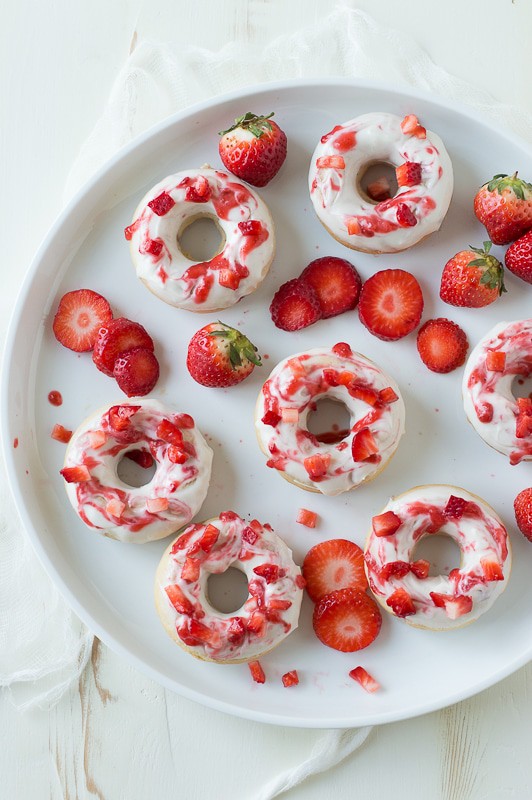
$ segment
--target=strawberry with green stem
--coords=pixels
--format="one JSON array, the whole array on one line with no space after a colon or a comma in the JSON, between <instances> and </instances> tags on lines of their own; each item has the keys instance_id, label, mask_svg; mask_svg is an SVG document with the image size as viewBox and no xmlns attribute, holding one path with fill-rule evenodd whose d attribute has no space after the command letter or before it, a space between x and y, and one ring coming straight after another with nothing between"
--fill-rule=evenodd
<instances>
[{"instance_id":1,"label":"strawberry with green stem","mask_svg":"<svg viewBox=\"0 0 532 800\"><path fill-rule=\"evenodd\" d=\"M489 240L483 243L483 249L471 246L468 250L461 251L454 255L446 264L443 270L440 288L440 296L443 301L453 306L478 308L491 304L506 290L504 285L502 264L490 251L492 244Z\"/></svg>"},{"instance_id":2,"label":"strawberry with green stem","mask_svg":"<svg viewBox=\"0 0 532 800\"><path fill-rule=\"evenodd\" d=\"M516 172L511 176L504 174L498 174L480 188L474 199L474 211L478 219L485 226L492 243L499 245L503 245L514 241L532 228L532 184L518 178Z\"/></svg>"},{"instance_id":3,"label":"strawberry with green stem","mask_svg":"<svg viewBox=\"0 0 532 800\"><path fill-rule=\"evenodd\" d=\"M196 332L189 343L187 357L187 367L193 379L204 386L213 387L228 387L239 383L251 374L255 366L261 366L261 361L255 346L243 333L221 322L208 324Z\"/></svg>"},{"instance_id":4,"label":"strawberry with green stem","mask_svg":"<svg viewBox=\"0 0 532 800\"><path fill-rule=\"evenodd\" d=\"M287 151L287 139L285 134L277 124L271 119L273 112L267 115L257 115L249 112L234 120L234 124L226 130L220 132L219 153L224 166L233 174L254 186L262 187L269 183L279 170L284 162Z\"/></svg>"}]
</instances>

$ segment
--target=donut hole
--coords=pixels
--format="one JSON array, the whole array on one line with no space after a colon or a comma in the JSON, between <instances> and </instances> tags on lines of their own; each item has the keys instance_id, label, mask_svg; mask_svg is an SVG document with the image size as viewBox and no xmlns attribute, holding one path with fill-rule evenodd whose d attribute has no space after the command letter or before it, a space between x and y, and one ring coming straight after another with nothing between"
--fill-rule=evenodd
<instances>
[{"instance_id":1,"label":"donut hole","mask_svg":"<svg viewBox=\"0 0 532 800\"><path fill-rule=\"evenodd\" d=\"M532 374L528 375L518 375L512 380L511 391L515 398L523 397L524 398L532 397Z\"/></svg>"},{"instance_id":2,"label":"donut hole","mask_svg":"<svg viewBox=\"0 0 532 800\"><path fill-rule=\"evenodd\" d=\"M131 451L126 455L123 456L117 465L117 475L122 482L134 488L138 488L148 484L154 476L156 471L156 464L152 458L152 463L148 466L142 466L143 456L148 461L149 451L137 449Z\"/></svg>"},{"instance_id":3,"label":"donut hole","mask_svg":"<svg viewBox=\"0 0 532 800\"><path fill-rule=\"evenodd\" d=\"M231 613L236 611L242 607L248 596L248 580L246 576L240 569L235 566L230 566L224 573L210 574L207 583L207 595L211 606L217 611L224 613Z\"/></svg>"},{"instance_id":4,"label":"donut hole","mask_svg":"<svg viewBox=\"0 0 532 800\"><path fill-rule=\"evenodd\" d=\"M361 196L368 202L375 205L380 202L386 199L386 187L389 186L388 191L389 197L393 197L397 194L398 186L395 169L393 165L384 161L372 161L362 167L357 176L357 189Z\"/></svg>"},{"instance_id":5,"label":"donut hole","mask_svg":"<svg viewBox=\"0 0 532 800\"><path fill-rule=\"evenodd\" d=\"M452 569L460 568L461 564L461 551L455 540L446 534L441 533L424 536L417 544L411 556L411 561L423 559L430 562L429 576L448 575Z\"/></svg>"},{"instance_id":6,"label":"donut hole","mask_svg":"<svg viewBox=\"0 0 532 800\"><path fill-rule=\"evenodd\" d=\"M307 418L307 429L315 436L317 440L323 443L333 444L341 441L349 434L351 425L351 419L347 407L340 401L329 398L324 398L315 402Z\"/></svg>"},{"instance_id":7,"label":"donut hole","mask_svg":"<svg viewBox=\"0 0 532 800\"><path fill-rule=\"evenodd\" d=\"M182 253L190 260L196 262L209 261L222 250L225 244L225 237L215 217L208 215L200 215L186 221L180 230L177 239L178 245Z\"/></svg>"}]
</instances>

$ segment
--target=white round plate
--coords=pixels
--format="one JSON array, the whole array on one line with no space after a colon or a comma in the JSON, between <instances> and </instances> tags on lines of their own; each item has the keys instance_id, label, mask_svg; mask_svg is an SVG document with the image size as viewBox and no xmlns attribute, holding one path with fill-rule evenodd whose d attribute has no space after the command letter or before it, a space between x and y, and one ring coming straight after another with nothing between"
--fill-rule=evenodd
<instances>
[{"instance_id":1,"label":"white round plate","mask_svg":"<svg viewBox=\"0 0 532 800\"><path fill-rule=\"evenodd\" d=\"M488 687L528 661L532 653L530 546L515 528L512 505L516 493L531 483L531 463L510 467L504 457L487 447L465 420L460 393L461 369L445 376L428 372L417 356L415 333L396 343L385 343L369 334L353 311L294 334L275 329L267 310L275 289L316 257L329 254L351 258L364 279L380 269L398 266L414 273L425 291L424 319L445 315L463 326L472 345L498 321L529 317L532 288L511 275L506 276L508 293L491 306L480 310L454 309L438 300L439 280L444 263L454 252L488 238L471 211L476 188L496 173L519 171L524 176L532 176L532 156L523 143L463 109L420 93L346 81L266 85L204 103L171 118L120 152L80 193L60 217L36 256L16 307L7 348L3 384L3 430L7 464L17 504L38 556L75 611L102 640L165 686L214 708L265 722L305 727L346 727L399 720L437 709ZM322 646L312 631L312 603L305 597L298 630L263 660L267 683L254 685L245 665L219 666L194 660L168 639L156 615L152 597L153 575L168 540L141 546L116 543L83 526L68 503L60 474L65 446L49 438L54 422L73 429L95 408L125 399L114 382L95 369L89 354L77 355L59 346L50 327L61 294L83 286L106 295L116 313L141 322L154 337L162 374L153 395L181 410L192 412L215 452L211 490L198 518L209 518L228 508L270 523L292 548L299 564L310 547L322 539L348 537L363 546L370 520L392 496L421 483L455 483L489 500L508 525L514 549L514 569L507 589L491 610L469 628L439 633L414 629L385 613L381 634L371 648L346 655ZM186 345L194 332L212 319L174 309L150 294L135 277L123 231L143 193L167 174L208 162L219 167L218 132L247 110L274 114L289 140L289 156L279 175L261 192L275 219L279 246L273 268L261 287L238 305L213 317L243 328L264 355L264 364L242 385L225 390L202 388L189 377L185 364ZM378 363L398 380L407 404L407 432L392 463L373 483L333 499L305 492L284 481L266 465L255 439L252 408L261 385L277 361L293 353L343 340ZM309 158L319 137L337 124L363 113L380 110L406 115L413 112L445 141L455 168L455 194L442 229L411 250L397 255L371 256L350 251L330 238L315 216L306 190ZM347 676L360 663L382 684L382 690L370 696ZM319 526L313 531L294 522L301 506L319 513ZM292 689L282 688L281 674L297 668L301 683ZM59 408L48 404L47 394L59 389L65 401Z\"/></svg>"}]
</instances>

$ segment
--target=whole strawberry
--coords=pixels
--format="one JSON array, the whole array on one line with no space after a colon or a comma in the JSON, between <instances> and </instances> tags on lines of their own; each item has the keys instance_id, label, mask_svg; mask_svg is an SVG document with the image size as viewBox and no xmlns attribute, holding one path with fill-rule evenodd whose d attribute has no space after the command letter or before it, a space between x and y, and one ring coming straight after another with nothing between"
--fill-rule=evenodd
<instances>
[{"instance_id":1,"label":"whole strawberry","mask_svg":"<svg viewBox=\"0 0 532 800\"><path fill-rule=\"evenodd\" d=\"M218 321L205 326L195 333L188 346L187 361L187 367L193 379L204 386L213 387L228 387L239 383L249 376L255 366L261 366L260 358L257 353L257 349L244 334L233 328Z\"/></svg>"},{"instance_id":2,"label":"whole strawberry","mask_svg":"<svg viewBox=\"0 0 532 800\"><path fill-rule=\"evenodd\" d=\"M483 185L476 194L474 201L474 210L478 219L486 228L489 236L494 244L503 245L514 241L532 228L532 185L518 178L516 173L510 177L504 174L496 175L491 181Z\"/></svg>"},{"instance_id":3,"label":"whole strawberry","mask_svg":"<svg viewBox=\"0 0 532 800\"><path fill-rule=\"evenodd\" d=\"M454 306L477 308L491 304L506 290L504 286L502 265L499 260L489 253L491 246L491 242L484 242L483 249L471 247L470 249L461 251L452 257L446 264L443 270L440 289L440 296L443 301Z\"/></svg>"},{"instance_id":4,"label":"whole strawberry","mask_svg":"<svg viewBox=\"0 0 532 800\"><path fill-rule=\"evenodd\" d=\"M285 134L275 122L271 120L273 112L266 116L260 116L249 112L236 119L234 125L228 129L220 132L219 152L222 161L226 168L235 175L254 186L261 187L266 185L277 173L281 167L286 157L287 147L287 139Z\"/></svg>"},{"instance_id":5,"label":"whole strawberry","mask_svg":"<svg viewBox=\"0 0 532 800\"><path fill-rule=\"evenodd\" d=\"M532 541L532 488L526 488L519 493L515 499L514 504L514 508L517 525L525 537L530 541Z\"/></svg>"},{"instance_id":6,"label":"whole strawberry","mask_svg":"<svg viewBox=\"0 0 532 800\"><path fill-rule=\"evenodd\" d=\"M526 282L532 283L532 230L531 230L512 244L505 253L505 264L508 270Z\"/></svg>"}]
</instances>

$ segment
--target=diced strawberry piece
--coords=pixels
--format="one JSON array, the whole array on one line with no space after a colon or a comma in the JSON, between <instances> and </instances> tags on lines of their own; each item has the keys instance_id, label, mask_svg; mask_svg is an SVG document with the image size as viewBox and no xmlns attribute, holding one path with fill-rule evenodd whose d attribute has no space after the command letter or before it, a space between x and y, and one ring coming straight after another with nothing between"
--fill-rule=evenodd
<instances>
[{"instance_id":1,"label":"diced strawberry piece","mask_svg":"<svg viewBox=\"0 0 532 800\"><path fill-rule=\"evenodd\" d=\"M449 619L453 620L468 613L472 610L472 600L470 596L460 595L453 596L433 592L429 592L435 606L444 608Z\"/></svg>"},{"instance_id":2,"label":"diced strawberry piece","mask_svg":"<svg viewBox=\"0 0 532 800\"><path fill-rule=\"evenodd\" d=\"M187 582L191 583L197 581L199 577L200 573L200 563L199 559L187 557L181 571L181 578Z\"/></svg>"},{"instance_id":3,"label":"diced strawberry piece","mask_svg":"<svg viewBox=\"0 0 532 800\"><path fill-rule=\"evenodd\" d=\"M218 281L221 286L234 290L238 288L240 283L240 277L233 270L227 269L220 269L218 273Z\"/></svg>"},{"instance_id":4,"label":"diced strawberry piece","mask_svg":"<svg viewBox=\"0 0 532 800\"><path fill-rule=\"evenodd\" d=\"M360 320L372 334L385 341L395 341L409 334L419 323L423 309L423 296L419 284L413 275L403 270L397 269L387 269L376 273L369 278L362 287L358 307Z\"/></svg>"},{"instance_id":5,"label":"diced strawberry piece","mask_svg":"<svg viewBox=\"0 0 532 800\"><path fill-rule=\"evenodd\" d=\"M275 610L280 610L278 611L286 610L292 606L292 601L277 599L273 599L269 601L268 609Z\"/></svg>"},{"instance_id":6,"label":"diced strawberry piece","mask_svg":"<svg viewBox=\"0 0 532 800\"><path fill-rule=\"evenodd\" d=\"M476 407L477 416L480 422L487 423L491 422L493 418L493 406L489 403L483 403Z\"/></svg>"},{"instance_id":7,"label":"diced strawberry piece","mask_svg":"<svg viewBox=\"0 0 532 800\"><path fill-rule=\"evenodd\" d=\"M380 390L378 394L379 402L382 404L390 404L395 402L399 399L398 396L392 387L385 387L384 389Z\"/></svg>"},{"instance_id":8,"label":"diced strawberry piece","mask_svg":"<svg viewBox=\"0 0 532 800\"><path fill-rule=\"evenodd\" d=\"M519 415L516 419L516 438L522 439L528 437L532 432L532 416L526 415Z\"/></svg>"},{"instance_id":9,"label":"diced strawberry piece","mask_svg":"<svg viewBox=\"0 0 532 800\"><path fill-rule=\"evenodd\" d=\"M127 429L130 425L130 418L136 414L140 410L141 406L129 405L119 405L117 406L112 406L109 410L108 414L109 424L112 429L118 432L121 432Z\"/></svg>"},{"instance_id":10,"label":"diced strawberry piece","mask_svg":"<svg viewBox=\"0 0 532 800\"><path fill-rule=\"evenodd\" d=\"M466 510L469 502L461 497L450 495L449 499L443 512L446 517L451 518L458 519L462 517Z\"/></svg>"},{"instance_id":11,"label":"diced strawberry piece","mask_svg":"<svg viewBox=\"0 0 532 800\"><path fill-rule=\"evenodd\" d=\"M247 631L253 634L258 638L263 638L265 631L266 619L263 613L255 612L257 613L253 613L246 623L246 627Z\"/></svg>"},{"instance_id":12,"label":"diced strawberry piece","mask_svg":"<svg viewBox=\"0 0 532 800\"><path fill-rule=\"evenodd\" d=\"M504 576L502 568L498 562L488 558L481 558L481 563L485 579L489 582L493 581L497 581L504 580Z\"/></svg>"},{"instance_id":13,"label":"diced strawberry piece","mask_svg":"<svg viewBox=\"0 0 532 800\"><path fill-rule=\"evenodd\" d=\"M202 203L208 202L211 196L211 190L208 181L203 175L198 175L194 184L187 187L185 193L185 200L189 202Z\"/></svg>"},{"instance_id":14,"label":"diced strawberry piece","mask_svg":"<svg viewBox=\"0 0 532 800\"><path fill-rule=\"evenodd\" d=\"M315 528L318 516L316 513L303 508L300 508L296 520L298 523L310 528Z\"/></svg>"},{"instance_id":15,"label":"diced strawberry piece","mask_svg":"<svg viewBox=\"0 0 532 800\"><path fill-rule=\"evenodd\" d=\"M67 483L80 483L89 481L91 477L89 470L85 465L78 465L80 466L66 467L59 471Z\"/></svg>"},{"instance_id":16,"label":"diced strawberry piece","mask_svg":"<svg viewBox=\"0 0 532 800\"><path fill-rule=\"evenodd\" d=\"M428 577L430 569L430 562L424 559L420 559L411 563L410 568L412 573L419 579L424 579Z\"/></svg>"},{"instance_id":17,"label":"diced strawberry piece","mask_svg":"<svg viewBox=\"0 0 532 800\"><path fill-rule=\"evenodd\" d=\"M98 449L104 445L107 440L107 435L105 431L101 430L97 430L95 431L90 431L88 435L90 447L94 449Z\"/></svg>"},{"instance_id":18,"label":"diced strawberry piece","mask_svg":"<svg viewBox=\"0 0 532 800\"><path fill-rule=\"evenodd\" d=\"M248 662L248 666L252 677L255 682L260 684L264 684L266 679L264 671L259 661L256 660Z\"/></svg>"},{"instance_id":19,"label":"diced strawberry piece","mask_svg":"<svg viewBox=\"0 0 532 800\"><path fill-rule=\"evenodd\" d=\"M385 176L382 176L367 185L366 190L368 196L377 203L391 198L391 189L389 181Z\"/></svg>"},{"instance_id":20,"label":"diced strawberry piece","mask_svg":"<svg viewBox=\"0 0 532 800\"><path fill-rule=\"evenodd\" d=\"M297 408L287 408L285 407L281 409L281 418L283 422L292 424L298 422L299 416L299 412Z\"/></svg>"},{"instance_id":21,"label":"diced strawberry piece","mask_svg":"<svg viewBox=\"0 0 532 800\"><path fill-rule=\"evenodd\" d=\"M282 285L275 294L270 305L270 313L275 326L286 331L295 331L310 326L322 318L321 306L317 295L313 288L306 282L299 278L290 280Z\"/></svg>"},{"instance_id":22,"label":"diced strawberry piece","mask_svg":"<svg viewBox=\"0 0 532 800\"><path fill-rule=\"evenodd\" d=\"M299 574L295 577L295 582L298 588L303 589L306 587L306 580L303 575Z\"/></svg>"},{"instance_id":23,"label":"diced strawberry piece","mask_svg":"<svg viewBox=\"0 0 532 800\"><path fill-rule=\"evenodd\" d=\"M412 186L420 184L422 172L421 164L408 161L396 168L396 174L397 182L399 187L406 186Z\"/></svg>"},{"instance_id":24,"label":"diced strawberry piece","mask_svg":"<svg viewBox=\"0 0 532 800\"><path fill-rule=\"evenodd\" d=\"M220 531L213 524L208 524L205 529L199 541L200 546L202 550L206 553L210 552L216 543L219 537Z\"/></svg>"},{"instance_id":25,"label":"diced strawberry piece","mask_svg":"<svg viewBox=\"0 0 532 800\"><path fill-rule=\"evenodd\" d=\"M174 554L189 547L191 541L200 528L198 525L191 525L177 538L172 547L171 553ZM190 548L188 551L188 555L198 552L200 548L199 541L196 541Z\"/></svg>"},{"instance_id":26,"label":"diced strawberry piece","mask_svg":"<svg viewBox=\"0 0 532 800\"><path fill-rule=\"evenodd\" d=\"M349 671L349 676L360 684L367 692L372 693L376 691L380 688L380 685L363 667L359 666Z\"/></svg>"},{"instance_id":27,"label":"diced strawberry piece","mask_svg":"<svg viewBox=\"0 0 532 800\"><path fill-rule=\"evenodd\" d=\"M386 603L391 609L396 616L403 618L407 616L416 614L416 609L413 600L406 590L402 588L398 588L387 598Z\"/></svg>"},{"instance_id":28,"label":"diced strawberry piece","mask_svg":"<svg viewBox=\"0 0 532 800\"><path fill-rule=\"evenodd\" d=\"M351 383L348 387L348 391L351 396L357 399L359 399L371 406L375 406L379 401L379 396L377 392L371 388L358 383Z\"/></svg>"},{"instance_id":29,"label":"diced strawberry piece","mask_svg":"<svg viewBox=\"0 0 532 800\"><path fill-rule=\"evenodd\" d=\"M465 332L455 323L445 318L430 319L422 325L417 336L417 347L421 360L433 372L444 374L452 371L464 363L468 348L468 342Z\"/></svg>"},{"instance_id":30,"label":"diced strawberry piece","mask_svg":"<svg viewBox=\"0 0 532 800\"><path fill-rule=\"evenodd\" d=\"M317 296L321 311L322 319L333 317L355 308L357 304L362 284L361 278L353 265L347 260L331 256L327 256L312 261L302 272L300 280L311 286Z\"/></svg>"},{"instance_id":31,"label":"diced strawberry piece","mask_svg":"<svg viewBox=\"0 0 532 800\"><path fill-rule=\"evenodd\" d=\"M72 436L72 431L65 428L59 424L55 424L53 428L51 433L51 437L55 440L66 444L69 442Z\"/></svg>"},{"instance_id":32,"label":"diced strawberry piece","mask_svg":"<svg viewBox=\"0 0 532 800\"><path fill-rule=\"evenodd\" d=\"M506 352L499 350L492 350L488 349L486 360L486 368L491 371L503 372L505 368L506 358Z\"/></svg>"},{"instance_id":33,"label":"diced strawberry piece","mask_svg":"<svg viewBox=\"0 0 532 800\"><path fill-rule=\"evenodd\" d=\"M175 425L180 428L185 429L192 429L196 426L194 420L192 416L186 413L177 413L172 416L172 420Z\"/></svg>"},{"instance_id":34,"label":"diced strawberry piece","mask_svg":"<svg viewBox=\"0 0 532 800\"><path fill-rule=\"evenodd\" d=\"M166 451L166 454L169 461L175 464L183 464L188 458L187 453L182 449L176 445L169 445Z\"/></svg>"},{"instance_id":35,"label":"diced strawberry piece","mask_svg":"<svg viewBox=\"0 0 532 800\"><path fill-rule=\"evenodd\" d=\"M172 605L179 614L191 615L194 611L194 607L178 585L169 585L165 587L165 591Z\"/></svg>"},{"instance_id":36,"label":"diced strawberry piece","mask_svg":"<svg viewBox=\"0 0 532 800\"><path fill-rule=\"evenodd\" d=\"M146 396L155 386L159 377L159 363L152 350L142 347L138 347L121 354L116 360L113 371L114 376L120 389L129 397L138 396Z\"/></svg>"},{"instance_id":37,"label":"diced strawberry piece","mask_svg":"<svg viewBox=\"0 0 532 800\"><path fill-rule=\"evenodd\" d=\"M76 352L85 352L93 349L100 327L112 320L112 310L106 299L99 294L89 289L81 289L66 293L61 299L53 321L53 331L56 338L63 346Z\"/></svg>"},{"instance_id":38,"label":"diced strawberry piece","mask_svg":"<svg viewBox=\"0 0 532 800\"><path fill-rule=\"evenodd\" d=\"M156 258L160 256L164 246L162 239L153 239L147 238L144 242L142 246L142 252L148 254L152 255Z\"/></svg>"},{"instance_id":39,"label":"diced strawberry piece","mask_svg":"<svg viewBox=\"0 0 532 800\"><path fill-rule=\"evenodd\" d=\"M338 156L332 155L334 156L323 156L318 158L316 162L316 166L318 169L325 168L341 169L345 169L345 161L343 157L338 155Z\"/></svg>"},{"instance_id":40,"label":"diced strawberry piece","mask_svg":"<svg viewBox=\"0 0 532 800\"><path fill-rule=\"evenodd\" d=\"M267 410L261 419L263 424L268 425L272 427L276 427L281 420L281 416L272 410Z\"/></svg>"},{"instance_id":41,"label":"diced strawberry piece","mask_svg":"<svg viewBox=\"0 0 532 800\"><path fill-rule=\"evenodd\" d=\"M426 533L436 533L442 528L446 521L445 515L436 507L432 507L428 510L430 521L426 529Z\"/></svg>"},{"instance_id":42,"label":"diced strawberry piece","mask_svg":"<svg viewBox=\"0 0 532 800\"><path fill-rule=\"evenodd\" d=\"M518 397L517 400L518 410L520 415L532 416L532 399L529 397Z\"/></svg>"},{"instance_id":43,"label":"diced strawberry piece","mask_svg":"<svg viewBox=\"0 0 532 800\"><path fill-rule=\"evenodd\" d=\"M342 371L336 373L336 378L338 385L342 385L348 387L352 385L355 379L355 377L353 373L349 371Z\"/></svg>"},{"instance_id":44,"label":"diced strawberry piece","mask_svg":"<svg viewBox=\"0 0 532 800\"><path fill-rule=\"evenodd\" d=\"M156 513L167 510L169 506L168 498L162 497L157 497L153 498L148 498L146 502L146 507L149 513Z\"/></svg>"},{"instance_id":45,"label":"diced strawberry piece","mask_svg":"<svg viewBox=\"0 0 532 800\"><path fill-rule=\"evenodd\" d=\"M261 535L250 526L245 527L243 530L242 535L242 539L248 543L252 545L256 543L260 536Z\"/></svg>"},{"instance_id":46,"label":"diced strawberry piece","mask_svg":"<svg viewBox=\"0 0 532 800\"><path fill-rule=\"evenodd\" d=\"M182 447L183 443L183 435L180 429L168 419L164 418L158 425L156 431L157 437L170 444L172 444L178 447Z\"/></svg>"},{"instance_id":47,"label":"diced strawberry piece","mask_svg":"<svg viewBox=\"0 0 532 800\"><path fill-rule=\"evenodd\" d=\"M239 517L235 512L228 510L221 513L220 513L219 517L222 522L229 522L237 520L239 520Z\"/></svg>"},{"instance_id":48,"label":"diced strawberry piece","mask_svg":"<svg viewBox=\"0 0 532 800\"><path fill-rule=\"evenodd\" d=\"M148 469L152 467L154 463L154 460L152 456L148 451L144 450L137 450L128 451L124 456L131 460L144 469Z\"/></svg>"},{"instance_id":49,"label":"diced strawberry piece","mask_svg":"<svg viewBox=\"0 0 532 800\"><path fill-rule=\"evenodd\" d=\"M352 442L352 456L354 461L358 463L369 461L373 463L380 459L378 452L378 445L371 431L367 428L363 428L354 435Z\"/></svg>"},{"instance_id":50,"label":"diced strawberry piece","mask_svg":"<svg viewBox=\"0 0 532 800\"><path fill-rule=\"evenodd\" d=\"M380 631L382 619L378 606L373 599L363 592L350 588L343 588L324 595L315 606L313 617L313 627L317 636L323 644L341 652L352 652L365 648L374 641Z\"/></svg>"},{"instance_id":51,"label":"diced strawberry piece","mask_svg":"<svg viewBox=\"0 0 532 800\"><path fill-rule=\"evenodd\" d=\"M116 498L113 498L107 502L106 507L106 513L111 516L118 518L120 518L126 506L123 502Z\"/></svg>"},{"instance_id":52,"label":"diced strawberry piece","mask_svg":"<svg viewBox=\"0 0 532 800\"><path fill-rule=\"evenodd\" d=\"M393 535L401 525L402 521L394 512L390 510L372 518L372 526L374 534L378 537Z\"/></svg>"},{"instance_id":53,"label":"diced strawberry piece","mask_svg":"<svg viewBox=\"0 0 532 800\"><path fill-rule=\"evenodd\" d=\"M364 554L360 547L348 540L342 539L333 539L318 543L309 550L304 560L302 569L308 594L314 602L333 591L349 587L364 591L367 587L367 580L364 568Z\"/></svg>"},{"instance_id":54,"label":"diced strawberry piece","mask_svg":"<svg viewBox=\"0 0 532 800\"><path fill-rule=\"evenodd\" d=\"M261 222L258 220L246 220L238 223L238 227L240 231L243 235L258 235L262 232L263 228Z\"/></svg>"},{"instance_id":55,"label":"diced strawberry piece","mask_svg":"<svg viewBox=\"0 0 532 800\"><path fill-rule=\"evenodd\" d=\"M280 571L278 566L270 563L264 563L266 564L259 565L253 569L253 572L264 579L266 582L268 584L276 582L280 576Z\"/></svg>"},{"instance_id":56,"label":"diced strawberry piece","mask_svg":"<svg viewBox=\"0 0 532 800\"><path fill-rule=\"evenodd\" d=\"M315 481L320 479L327 474L331 458L330 454L323 455L321 454L315 454L304 459L303 464L311 480Z\"/></svg>"},{"instance_id":57,"label":"diced strawberry piece","mask_svg":"<svg viewBox=\"0 0 532 800\"><path fill-rule=\"evenodd\" d=\"M154 348L153 341L145 329L140 324L124 318L117 318L100 325L94 345L93 360L98 369L112 378L116 360L123 354L135 348L144 348L153 352Z\"/></svg>"},{"instance_id":58,"label":"diced strawberry piece","mask_svg":"<svg viewBox=\"0 0 532 800\"><path fill-rule=\"evenodd\" d=\"M282 682L284 687L290 687L299 684L299 679L298 674L296 670L292 670L282 675Z\"/></svg>"},{"instance_id":59,"label":"diced strawberry piece","mask_svg":"<svg viewBox=\"0 0 532 800\"><path fill-rule=\"evenodd\" d=\"M426 138L426 129L420 125L419 121L416 115L411 114L406 116L401 123L401 128L404 134L416 136L417 138L424 139Z\"/></svg>"},{"instance_id":60,"label":"diced strawberry piece","mask_svg":"<svg viewBox=\"0 0 532 800\"><path fill-rule=\"evenodd\" d=\"M412 227L416 225L418 221L415 215L409 207L404 203L398 203L396 213L396 217L398 224L402 227Z\"/></svg>"},{"instance_id":61,"label":"diced strawberry piece","mask_svg":"<svg viewBox=\"0 0 532 800\"><path fill-rule=\"evenodd\" d=\"M348 217L345 221L347 231L349 235L360 235L362 229L359 220L355 217Z\"/></svg>"},{"instance_id":62,"label":"diced strawberry piece","mask_svg":"<svg viewBox=\"0 0 532 800\"><path fill-rule=\"evenodd\" d=\"M396 560L398 561L392 561L384 564L381 570L381 576L383 580L388 580L391 578L402 578L410 572L410 562Z\"/></svg>"},{"instance_id":63,"label":"diced strawberry piece","mask_svg":"<svg viewBox=\"0 0 532 800\"><path fill-rule=\"evenodd\" d=\"M246 629L242 617L233 617L230 619L230 623L227 629L226 634L228 641L234 644L240 644L245 636Z\"/></svg>"},{"instance_id":64,"label":"diced strawberry piece","mask_svg":"<svg viewBox=\"0 0 532 800\"><path fill-rule=\"evenodd\" d=\"M335 369L325 368L322 373L324 380L331 386L339 386L338 379L338 373Z\"/></svg>"},{"instance_id":65,"label":"diced strawberry piece","mask_svg":"<svg viewBox=\"0 0 532 800\"><path fill-rule=\"evenodd\" d=\"M297 379L306 376L306 370L301 360L297 357L293 357L287 361L287 365L292 373L293 377Z\"/></svg>"},{"instance_id":66,"label":"diced strawberry piece","mask_svg":"<svg viewBox=\"0 0 532 800\"><path fill-rule=\"evenodd\" d=\"M163 192L147 204L157 216L164 216L175 206L175 202L171 196L166 192Z\"/></svg>"},{"instance_id":67,"label":"diced strawberry piece","mask_svg":"<svg viewBox=\"0 0 532 800\"><path fill-rule=\"evenodd\" d=\"M352 354L352 350L348 343L340 342L335 344L332 348L332 352L336 355L342 358L349 358Z\"/></svg>"}]
</instances>

